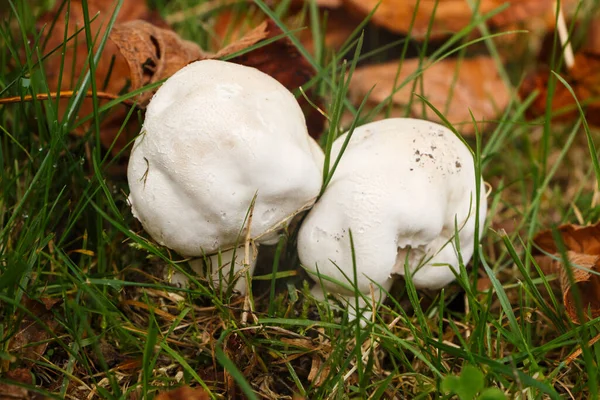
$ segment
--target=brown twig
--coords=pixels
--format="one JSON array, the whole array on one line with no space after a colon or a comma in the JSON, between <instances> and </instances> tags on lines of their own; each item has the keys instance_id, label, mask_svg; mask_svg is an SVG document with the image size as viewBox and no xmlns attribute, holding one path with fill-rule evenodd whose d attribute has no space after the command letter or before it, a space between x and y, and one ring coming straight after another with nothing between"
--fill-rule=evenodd
<instances>
[{"instance_id":1,"label":"brown twig","mask_svg":"<svg viewBox=\"0 0 600 400\"><path fill-rule=\"evenodd\" d=\"M48 94L37 94L35 97L36 100L46 100L60 98L70 98L76 95L78 93L75 91L62 91L59 93L55 92L51 92ZM19 96L4 98L0 98L0 105L5 104L11 104L15 103L28 102L33 100L35 96L29 95L24 96ZM106 92L96 92L96 97L100 99L107 100L118 100L121 96ZM130 99L125 99L123 103L131 106L136 105L134 101ZM93 97L93 92L88 91L85 97Z\"/></svg>"}]
</instances>

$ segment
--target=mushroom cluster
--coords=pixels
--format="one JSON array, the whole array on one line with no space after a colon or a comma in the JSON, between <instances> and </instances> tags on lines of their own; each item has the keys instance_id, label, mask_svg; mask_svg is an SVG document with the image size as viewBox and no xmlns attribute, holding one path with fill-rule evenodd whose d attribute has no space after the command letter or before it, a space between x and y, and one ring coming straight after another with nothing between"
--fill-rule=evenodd
<instances>
[{"instance_id":1,"label":"mushroom cluster","mask_svg":"<svg viewBox=\"0 0 600 400\"><path fill-rule=\"evenodd\" d=\"M372 309L371 303L380 301L393 282L395 276L409 273L416 288L438 289L454 280L461 260L466 264L473 254L475 235L481 235L486 212L486 196L477 196L477 181L472 154L463 142L450 130L436 123L411 118L396 118L370 123L357 128L350 139L333 176L324 193L311 210L300 228L298 239L298 253L303 266L318 276L319 283L313 289L314 296L323 297L323 290L336 295L347 302L351 310L357 300L361 308ZM346 139L347 132L333 143L331 159L337 158ZM477 215L480 222L476 230Z\"/></svg>"},{"instance_id":2,"label":"mushroom cluster","mask_svg":"<svg viewBox=\"0 0 600 400\"><path fill-rule=\"evenodd\" d=\"M128 168L129 200L133 214L158 243L196 260L190 263L195 272L210 275L214 286L222 289L229 285L242 294L247 290L244 280L238 280L241 271L253 272L257 254L248 255L246 237L254 244L272 243L281 228L300 212L312 208L301 225L298 236L298 255L303 266L316 275L319 282L313 289L314 295L325 298L324 291L347 301L351 313L358 314L353 305L372 310L372 301L381 301L397 275L409 274L416 288L437 289L454 280L461 262L467 263L473 254L476 235L481 235L486 212L486 197L480 195L472 155L467 146L447 128L428 121L406 118L387 119L356 128L350 140L345 133L333 143L331 158L336 160L345 147L332 179L315 205L316 198L321 189L324 156L322 150L308 134L303 114L293 95L273 78L255 69L221 61L207 60L193 63L177 72L159 89L149 104L141 133L135 141Z\"/></svg>"},{"instance_id":3,"label":"mushroom cluster","mask_svg":"<svg viewBox=\"0 0 600 400\"><path fill-rule=\"evenodd\" d=\"M128 166L129 200L133 214L155 241L187 257L196 257L198 261L189 263L199 274L204 267L209 267L214 285L223 288L239 277L239 272L246 266L252 275L256 254L245 260L242 247L247 233L256 245L276 240L277 232L298 212L307 208L315 201L321 187L323 156L322 150L308 134L303 113L292 93L274 79L256 69L222 61L206 60L192 63L177 72L160 87L149 104L142 130L134 144ZM246 289L244 280L238 280L234 288L243 294ZM253 216L249 228L247 223L250 210ZM211 265L203 266L205 258Z\"/></svg>"}]
</instances>

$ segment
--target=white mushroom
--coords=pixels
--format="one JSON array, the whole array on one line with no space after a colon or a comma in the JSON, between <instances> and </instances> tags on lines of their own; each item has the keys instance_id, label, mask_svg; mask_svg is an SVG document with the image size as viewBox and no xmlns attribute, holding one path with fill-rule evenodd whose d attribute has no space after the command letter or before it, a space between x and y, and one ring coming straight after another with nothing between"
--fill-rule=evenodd
<instances>
[{"instance_id":1,"label":"white mushroom","mask_svg":"<svg viewBox=\"0 0 600 400\"><path fill-rule=\"evenodd\" d=\"M388 291L396 275L405 275L405 262L417 288L438 289L454 280L459 266L459 250L463 261L467 263L473 254L475 234L481 235L486 213L486 197L482 194L479 199L479 232L474 232L477 208L475 168L472 155L463 142L448 129L438 124L418 119L396 118L370 123L356 129L326 190L305 219L299 233L298 246L300 261L307 269L352 287L354 274L349 232L352 232L357 274L357 290L371 300L371 286L376 294L376 301L380 300L382 293L377 285ZM355 292L323 278L313 289L315 296L322 296L320 283L329 292L347 300L352 308ZM347 134L334 141L331 158L336 159ZM361 298L361 307L373 308ZM457 231L461 249L455 248Z\"/></svg>"},{"instance_id":2,"label":"white mushroom","mask_svg":"<svg viewBox=\"0 0 600 400\"><path fill-rule=\"evenodd\" d=\"M133 215L140 220L145 230L160 244L168 247L185 256L202 258L206 255L215 255L220 249L227 271L220 274L228 277L232 248L243 245L246 234L243 229L253 199L256 194L249 236L257 242L273 240L277 230L299 211L311 205L319 192L322 179L321 164L323 155L319 155L308 133L303 113L293 95L275 79L255 69L223 61L207 60L193 63L183 68L166 81L153 97L148 107L142 131L134 145L128 166L129 198ZM236 249L234 274L244 266L244 247ZM235 289L244 292L243 282L239 282ZM218 281L219 272L214 270L213 280ZM248 262L250 270L254 263Z\"/></svg>"}]
</instances>

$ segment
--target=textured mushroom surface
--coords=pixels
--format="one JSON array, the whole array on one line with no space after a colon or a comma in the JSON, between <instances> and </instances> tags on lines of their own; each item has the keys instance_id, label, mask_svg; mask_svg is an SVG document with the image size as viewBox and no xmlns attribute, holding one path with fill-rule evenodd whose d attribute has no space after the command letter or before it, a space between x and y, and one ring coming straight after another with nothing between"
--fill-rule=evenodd
<instances>
[{"instance_id":1,"label":"textured mushroom surface","mask_svg":"<svg viewBox=\"0 0 600 400\"><path fill-rule=\"evenodd\" d=\"M251 237L255 238L276 228L291 215L313 201L320 189L322 161L308 134L303 114L294 96L277 81L256 69L221 61L205 60L188 65L169 78L157 92L148 107L142 131L134 144L128 170L131 211L142 223L146 231L158 242L186 256L200 256L235 246L255 194L256 198L251 226Z\"/></svg>"},{"instance_id":2,"label":"textured mushroom surface","mask_svg":"<svg viewBox=\"0 0 600 400\"><path fill-rule=\"evenodd\" d=\"M438 124L418 119L396 118L370 123L356 129L325 192L307 216L299 232L298 249L301 262L308 269L349 285L348 278L353 279L353 264L349 233L352 232L356 261L358 290L368 296L372 281L386 288L391 285L394 274L403 275L407 264L416 288L438 289L456 278L451 268L457 269L459 264L458 250L455 246L457 232L463 262L467 264L473 253L477 203L475 169L472 155L464 143L449 130ZM479 199L480 235L486 215L486 198L482 192ZM345 295L353 294L332 282L322 280L328 291ZM346 133L333 142L332 159L336 158L346 137Z\"/></svg>"}]
</instances>

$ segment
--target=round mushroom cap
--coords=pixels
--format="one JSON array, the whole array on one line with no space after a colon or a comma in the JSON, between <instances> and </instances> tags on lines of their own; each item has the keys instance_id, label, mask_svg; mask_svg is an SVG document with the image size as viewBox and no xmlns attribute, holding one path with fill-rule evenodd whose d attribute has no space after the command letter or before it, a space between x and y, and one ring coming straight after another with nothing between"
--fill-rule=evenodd
<instances>
[{"instance_id":1,"label":"round mushroom cap","mask_svg":"<svg viewBox=\"0 0 600 400\"><path fill-rule=\"evenodd\" d=\"M320 190L322 175L312 140L308 134L303 114L294 96L276 80L256 69L222 61L206 60L192 63L177 72L160 87L149 104L142 130L134 144L128 167L129 199L134 216L139 219L148 233L159 243L187 256L199 256L235 245L246 220L253 199L256 193L250 236L256 238L277 228L289 217L313 202Z\"/></svg>"},{"instance_id":2,"label":"round mushroom cap","mask_svg":"<svg viewBox=\"0 0 600 400\"><path fill-rule=\"evenodd\" d=\"M452 131L436 123L410 118L397 118L378 121L356 128L333 176L323 195L309 213L299 231L298 250L301 262L307 268L346 284L353 279L353 263L349 232L352 232L353 249L356 259L358 290L369 294L371 280L380 284L386 283L393 274L404 275L406 264L416 287L438 289L455 279L452 269L458 270L459 261L455 233L458 232L462 261L467 264L473 253L477 204L475 171L473 158L468 148ZM486 215L486 199L483 193L479 199L480 235ZM343 134L334 142L331 157L336 160L347 134ZM323 280L329 291L350 294L336 285Z\"/></svg>"}]
</instances>

